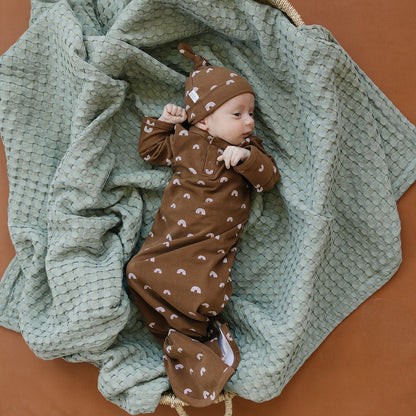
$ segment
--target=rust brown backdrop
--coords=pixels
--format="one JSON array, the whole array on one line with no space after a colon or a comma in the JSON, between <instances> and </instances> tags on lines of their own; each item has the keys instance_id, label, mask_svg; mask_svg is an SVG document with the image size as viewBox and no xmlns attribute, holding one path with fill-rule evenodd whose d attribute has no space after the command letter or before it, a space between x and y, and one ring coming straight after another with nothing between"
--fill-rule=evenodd
<instances>
[{"instance_id":1,"label":"rust brown backdrop","mask_svg":"<svg viewBox=\"0 0 416 416\"><path fill-rule=\"evenodd\" d=\"M398 205L402 226L403 263L391 281L369 299L342 323L334 331L296 374L279 397L266 403L257 404L238 398L234 399L234 414L238 416L256 415L273 416L416 416L416 183L399 200ZM307 24L319 24L328 28L351 56L412 123L416 123L416 47L416 1L410 0L291 0ZM43 361L35 357L28 348L20 335L0 327L0 416L126 416L125 412L105 400L96 390L98 370L89 364L70 364L61 360ZM4 53L27 28L30 11L30 0L0 1L0 54ZM0 144L0 277L14 254L7 228L7 210L8 188L4 150ZM223 414L223 404L203 409L187 408L189 415L218 416ZM174 416L176 411L160 405L154 414L160 416Z\"/></svg>"}]
</instances>

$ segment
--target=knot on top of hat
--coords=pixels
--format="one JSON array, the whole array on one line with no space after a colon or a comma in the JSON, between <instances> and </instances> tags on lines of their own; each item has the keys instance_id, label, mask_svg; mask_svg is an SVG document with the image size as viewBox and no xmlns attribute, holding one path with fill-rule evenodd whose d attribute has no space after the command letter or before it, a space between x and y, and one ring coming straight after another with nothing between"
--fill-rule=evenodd
<instances>
[{"instance_id":1,"label":"knot on top of hat","mask_svg":"<svg viewBox=\"0 0 416 416\"><path fill-rule=\"evenodd\" d=\"M201 56L200 55L196 55L192 48L187 44L185 43L179 43L178 48L179 52L186 57L194 62L194 70L200 68L198 67L204 66L208 64L206 60Z\"/></svg>"}]
</instances>

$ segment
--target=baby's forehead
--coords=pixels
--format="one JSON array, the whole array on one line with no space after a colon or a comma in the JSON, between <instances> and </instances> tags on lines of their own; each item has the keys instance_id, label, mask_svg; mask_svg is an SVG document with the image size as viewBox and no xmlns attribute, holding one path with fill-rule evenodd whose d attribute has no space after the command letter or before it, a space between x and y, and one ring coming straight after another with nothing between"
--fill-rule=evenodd
<instances>
[{"instance_id":1,"label":"baby's forehead","mask_svg":"<svg viewBox=\"0 0 416 416\"><path fill-rule=\"evenodd\" d=\"M254 109L255 103L255 98L253 94L248 93L244 93L234 97L228 100L220 107L219 107L217 111L222 108L224 109L245 107L252 108Z\"/></svg>"}]
</instances>

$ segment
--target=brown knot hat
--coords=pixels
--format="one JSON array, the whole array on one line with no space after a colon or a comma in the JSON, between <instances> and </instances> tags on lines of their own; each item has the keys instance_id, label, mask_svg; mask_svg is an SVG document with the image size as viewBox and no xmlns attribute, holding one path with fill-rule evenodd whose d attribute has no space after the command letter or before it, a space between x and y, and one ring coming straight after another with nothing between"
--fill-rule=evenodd
<instances>
[{"instance_id":1,"label":"brown knot hat","mask_svg":"<svg viewBox=\"0 0 416 416\"><path fill-rule=\"evenodd\" d=\"M254 90L246 79L232 70L224 67L209 65L205 59L199 55L196 55L190 46L184 43L179 43L178 48L180 53L194 62L194 67L186 81L185 86L185 109L188 115L188 122L192 124L196 123L215 111L223 104L230 99L238 95L245 93L250 93L255 95Z\"/></svg>"}]
</instances>

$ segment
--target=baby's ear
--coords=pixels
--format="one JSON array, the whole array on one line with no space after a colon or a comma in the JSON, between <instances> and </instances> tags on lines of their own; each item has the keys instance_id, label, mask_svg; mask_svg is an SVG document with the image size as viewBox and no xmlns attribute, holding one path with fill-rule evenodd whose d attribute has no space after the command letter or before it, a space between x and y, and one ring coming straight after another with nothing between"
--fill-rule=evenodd
<instances>
[{"instance_id":1,"label":"baby's ear","mask_svg":"<svg viewBox=\"0 0 416 416\"><path fill-rule=\"evenodd\" d=\"M202 130L207 131L208 129L208 125L206 119L207 118L205 118L201 120L196 123L195 122L195 126L201 129Z\"/></svg>"}]
</instances>

